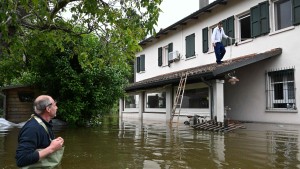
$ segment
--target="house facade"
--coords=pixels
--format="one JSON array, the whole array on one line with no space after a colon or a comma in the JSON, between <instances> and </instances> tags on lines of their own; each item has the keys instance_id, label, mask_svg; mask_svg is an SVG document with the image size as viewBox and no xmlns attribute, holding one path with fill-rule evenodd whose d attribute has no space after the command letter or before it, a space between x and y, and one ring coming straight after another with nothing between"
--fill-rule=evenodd
<instances>
[{"instance_id":1,"label":"house facade","mask_svg":"<svg viewBox=\"0 0 300 169\"><path fill-rule=\"evenodd\" d=\"M223 121L225 117L230 119L242 121L296 124L300 123L300 116L298 111L299 97L300 78L298 69L300 65L300 50L299 46L300 40L300 0L253 0L249 1L233 0L216 0L166 28L161 30L155 35L140 42L143 50L136 54L135 67L135 82L131 84L125 89L127 97L120 99L120 118L134 118L146 120L161 120L168 121L172 120L172 109L181 77L187 74L187 79L182 102L175 111L180 111L179 120L184 121L189 116L197 115L205 119L215 118L219 121ZM234 39L223 39L226 51L222 64L217 64L211 40L212 30L222 20L225 33Z\"/></svg>"}]
</instances>

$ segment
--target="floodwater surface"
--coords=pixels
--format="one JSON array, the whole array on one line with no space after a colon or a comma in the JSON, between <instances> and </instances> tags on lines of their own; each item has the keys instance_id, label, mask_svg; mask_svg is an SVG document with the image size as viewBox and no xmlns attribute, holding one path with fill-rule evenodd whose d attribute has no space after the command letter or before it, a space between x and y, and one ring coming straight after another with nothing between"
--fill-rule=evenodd
<instances>
[{"instance_id":1,"label":"floodwater surface","mask_svg":"<svg viewBox=\"0 0 300 169\"><path fill-rule=\"evenodd\" d=\"M255 168L268 169L289 169L300 168L299 131L300 126L296 125L249 123L244 123L245 129L238 129L231 132L224 133L194 130L188 126L174 124L171 126L162 122L143 122L133 120L121 121L114 119L110 119L110 121L99 127L89 128L73 128L69 127L55 129L56 136L62 136L65 140L65 151L60 168L67 169L156 169L182 169L251 169ZM16 168L14 156L17 143L18 128L2 129L0 131L0 169L5 169Z\"/></svg>"}]
</instances>

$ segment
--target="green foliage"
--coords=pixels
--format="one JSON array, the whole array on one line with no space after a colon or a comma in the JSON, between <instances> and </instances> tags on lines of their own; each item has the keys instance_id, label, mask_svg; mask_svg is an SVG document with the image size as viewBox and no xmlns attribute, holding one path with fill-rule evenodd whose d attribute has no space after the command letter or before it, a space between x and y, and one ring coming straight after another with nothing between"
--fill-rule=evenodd
<instances>
[{"instance_id":1,"label":"green foliage","mask_svg":"<svg viewBox=\"0 0 300 169\"><path fill-rule=\"evenodd\" d=\"M34 0L22 0L18 1L4 0L0 6L0 86L15 84L26 84L38 86L42 90L53 96L58 102L59 111L58 116L73 124L85 124L113 110L119 98L123 96L123 90L131 71L131 64L135 53L141 49L138 44L147 34L152 33L158 18L160 0L151 0L131 1L125 0L117 1L111 0L107 1L97 0L50 0L46 1ZM66 12L70 17L66 19Z\"/></svg>"}]
</instances>

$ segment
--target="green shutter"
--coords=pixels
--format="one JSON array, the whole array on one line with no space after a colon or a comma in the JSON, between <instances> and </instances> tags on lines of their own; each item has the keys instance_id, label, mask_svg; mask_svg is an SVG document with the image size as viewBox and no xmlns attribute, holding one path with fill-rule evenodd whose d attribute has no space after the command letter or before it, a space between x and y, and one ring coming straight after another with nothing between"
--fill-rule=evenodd
<instances>
[{"instance_id":1,"label":"green shutter","mask_svg":"<svg viewBox=\"0 0 300 169\"><path fill-rule=\"evenodd\" d=\"M300 1L298 0L293 0L292 3L293 20L293 24L296 25L300 24Z\"/></svg>"},{"instance_id":2,"label":"green shutter","mask_svg":"<svg viewBox=\"0 0 300 169\"><path fill-rule=\"evenodd\" d=\"M226 19L222 21L223 29L225 34L226 34L228 29L227 20ZM228 44L227 43L227 39L223 38L222 39L222 43L224 46L225 48Z\"/></svg>"},{"instance_id":3,"label":"green shutter","mask_svg":"<svg viewBox=\"0 0 300 169\"><path fill-rule=\"evenodd\" d=\"M260 33L261 35L266 34L268 34L270 32L269 19L269 5L268 1L264 1L266 2L263 2L259 4L260 14L260 21L261 29Z\"/></svg>"},{"instance_id":4,"label":"green shutter","mask_svg":"<svg viewBox=\"0 0 300 169\"><path fill-rule=\"evenodd\" d=\"M140 71L145 71L145 55L141 55L140 58Z\"/></svg>"},{"instance_id":5,"label":"green shutter","mask_svg":"<svg viewBox=\"0 0 300 169\"><path fill-rule=\"evenodd\" d=\"M192 34L186 37L186 58L190 57L195 55L195 34Z\"/></svg>"},{"instance_id":6,"label":"green shutter","mask_svg":"<svg viewBox=\"0 0 300 169\"><path fill-rule=\"evenodd\" d=\"M207 27L203 29L202 30L202 47L203 53L207 53L209 49L208 42L208 27Z\"/></svg>"},{"instance_id":7,"label":"green shutter","mask_svg":"<svg viewBox=\"0 0 300 169\"><path fill-rule=\"evenodd\" d=\"M158 66L162 66L162 47L161 47L159 48L158 49Z\"/></svg>"},{"instance_id":8,"label":"green shutter","mask_svg":"<svg viewBox=\"0 0 300 169\"><path fill-rule=\"evenodd\" d=\"M195 56L195 34L192 34L191 37L191 52L192 56Z\"/></svg>"},{"instance_id":9,"label":"green shutter","mask_svg":"<svg viewBox=\"0 0 300 169\"><path fill-rule=\"evenodd\" d=\"M169 43L168 46L168 53L173 52L173 43Z\"/></svg>"},{"instance_id":10,"label":"green shutter","mask_svg":"<svg viewBox=\"0 0 300 169\"><path fill-rule=\"evenodd\" d=\"M141 72L140 71L140 57L137 57L136 60L136 65L137 73Z\"/></svg>"},{"instance_id":11,"label":"green shutter","mask_svg":"<svg viewBox=\"0 0 300 169\"><path fill-rule=\"evenodd\" d=\"M235 37L234 22L234 16L232 16L228 18L227 21L227 30L226 35L233 38ZM234 44L235 43L233 39L231 44L230 43L230 39L227 39L228 44L230 45Z\"/></svg>"},{"instance_id":12,"label":"green shutter","mask_svg":"<svg viewBox=\"0 0 300 169\"><path fill-rule=\"evenodd\" d=\"M250 12L251 28L251 37L253 38L259 36L261 34L260 29L260 12L258 4L257 6L255 6L251 8L250 7Z\"/></svg>"}]
</instances>

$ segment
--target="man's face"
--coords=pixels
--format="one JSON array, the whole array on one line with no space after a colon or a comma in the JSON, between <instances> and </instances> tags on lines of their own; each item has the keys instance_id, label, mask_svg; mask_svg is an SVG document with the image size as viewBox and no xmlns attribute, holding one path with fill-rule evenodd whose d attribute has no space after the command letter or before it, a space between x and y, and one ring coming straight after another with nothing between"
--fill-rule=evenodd
<instances>
[{"instance_id":1,"label":"man's face","mask_svg":"<svg viewBox=\"0 0 300 169\"><path fill-rule=\"evenodd\" d=\"M51 99L51 105L49 107L49 114L51 118L54 118L56 115L58 107L57 106L56 102L51 98L50 101Z\"/></svg>"},{"instance_id":2,"label":"man's face","mask_svg":"<svg viewBox=\"0 0 300 169\"><path fill-rule=\"evenodd\" d=\"M221 28L222 26L222 24L218 24L218 27Z\"/></svg>"}]
</instances>

